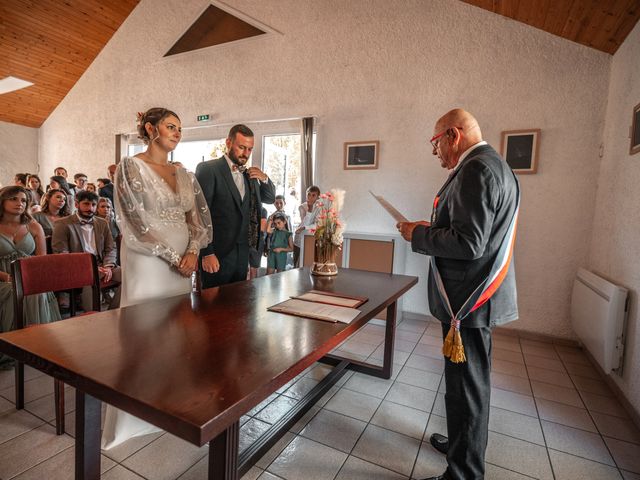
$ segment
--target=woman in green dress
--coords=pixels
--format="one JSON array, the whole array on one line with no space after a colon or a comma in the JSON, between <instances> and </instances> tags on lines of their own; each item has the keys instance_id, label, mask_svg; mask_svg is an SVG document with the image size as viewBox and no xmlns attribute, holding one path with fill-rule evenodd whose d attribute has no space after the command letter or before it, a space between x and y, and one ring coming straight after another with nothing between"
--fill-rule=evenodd
<instances>
[{"instance_id":1,"label":"woman in green dress","mask_svg":"<svg viewBox=\"0 0 640 480\"><path fill-rule=\"evenodd\" d=\"M42 227L29 215L28 194L24 188L17 186L8 186L0 190L0 333L16 329L12 291L11 262L19 258L46 254L45 237ZM60 319L60 315L55 297L51 292L43 294L30 296L25 298L24 308L28 324L48 323ZM12 367L13 362L11 358L0 354L0 369Z\"/></svg>"},{"instance_id":2,"label":"woman in green dress","mask_svg":"<svg viewBox=\"0 0 640 480\"><path fill-rule=\"evenodd\" d=\"M51 237L54 222L71 214L66 193L60 189L51 189L42 197L41 206L41 211L37 213L33 214L33 218L42 226L46 237Z\"/></svg>"}]
</instances>

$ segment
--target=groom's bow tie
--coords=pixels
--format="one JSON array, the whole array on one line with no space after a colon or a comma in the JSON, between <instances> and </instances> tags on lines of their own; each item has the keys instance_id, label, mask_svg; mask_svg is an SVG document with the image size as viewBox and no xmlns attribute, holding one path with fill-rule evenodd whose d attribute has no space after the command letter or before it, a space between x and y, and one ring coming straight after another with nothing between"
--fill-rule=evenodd
<instances>
[{"instance_id":1,"label":"groom's bow tie","mask_svg":"<svg viewBox=\"0 0 640 480\"><path fill-rule=\"evenodd\" d=\"M93 225L93 219L89 220L80 220L80 225Z\"/></svg>"},{"instance_id":2,"label":"groom's bow tie","mask_svg":"<svg viewBox=\"0 0 640 480\"><path fill-rule=\"evenodd\" d=\"M248 168L244 165L239 166L234 164L233 166L232 164L232 172L237 172L244 173L247 169Z\"/></svg>"}]
</instances>

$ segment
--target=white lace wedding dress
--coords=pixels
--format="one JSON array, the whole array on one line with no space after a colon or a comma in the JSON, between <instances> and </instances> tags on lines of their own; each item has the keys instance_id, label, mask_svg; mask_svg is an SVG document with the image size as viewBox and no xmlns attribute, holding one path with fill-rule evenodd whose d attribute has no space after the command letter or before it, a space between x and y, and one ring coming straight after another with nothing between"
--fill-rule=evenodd
<instances>
[{"instance_id":1,"label":"white lace wedding dress","mask_svg":"<svg viewBox=\"0 0 640 480\"><path fill-rule=\"evenodd\" d=\"M182 276L175 267L187 250L199 250L210 243L212 236L212 229L210 213L198 183L194 176L181 168L176 171L176 191L146 163L137 157L124 157L118 166L115 179L115 198L117 223L122 233L121 257L122 273L121 306L127 306L191 292L191 279ZM106 450L112 448L133 437L160 431L157 427L107 404L101 447Z\"/></svg>"}]
</instances>

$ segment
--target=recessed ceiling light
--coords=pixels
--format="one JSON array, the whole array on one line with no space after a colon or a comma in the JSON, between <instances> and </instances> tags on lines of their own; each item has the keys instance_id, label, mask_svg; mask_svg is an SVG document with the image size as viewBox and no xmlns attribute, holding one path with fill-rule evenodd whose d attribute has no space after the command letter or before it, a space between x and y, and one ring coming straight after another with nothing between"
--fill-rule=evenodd
<instances>
[{"instance_id":1,"label":"recessed ceiling light","mask_svg":"<svg viewBox=\"0 0 640 480\"><path fill-rule=\"evenodd\" d=\"M0 94L3 94L17 90L33 85L33 83L15 77L9 76L0 80Z\"/></svg>"}]
</instances>

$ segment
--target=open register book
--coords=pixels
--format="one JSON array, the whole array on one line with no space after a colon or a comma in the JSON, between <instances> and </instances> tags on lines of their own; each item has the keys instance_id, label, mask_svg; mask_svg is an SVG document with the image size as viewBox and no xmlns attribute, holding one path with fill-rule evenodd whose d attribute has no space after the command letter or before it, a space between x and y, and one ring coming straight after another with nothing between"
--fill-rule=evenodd
<instances>
[{"instance_id":1,"label":"open register book","mask_svg":"<svg viewBox=\"0 0 640 480\"><path fill-rule=\"evenodd\" d=\"M268 308L269 311L333 322L338 322L349 323L359 315L361 311L356 308L366 302L368 298L349 296L339 294L314 290L308 292L272 306Z\"/></svg>"}]
</instances>

